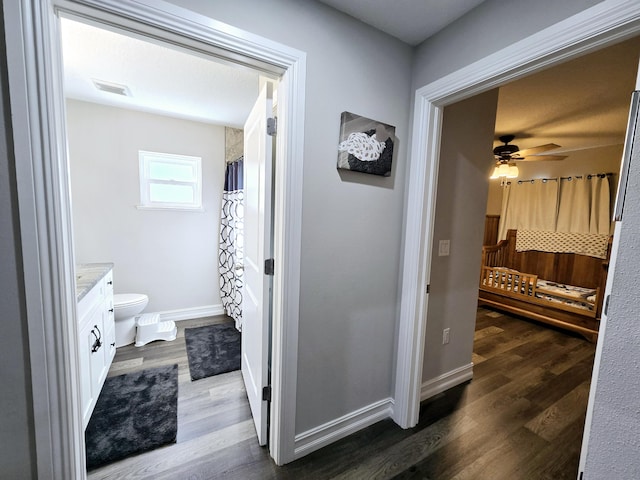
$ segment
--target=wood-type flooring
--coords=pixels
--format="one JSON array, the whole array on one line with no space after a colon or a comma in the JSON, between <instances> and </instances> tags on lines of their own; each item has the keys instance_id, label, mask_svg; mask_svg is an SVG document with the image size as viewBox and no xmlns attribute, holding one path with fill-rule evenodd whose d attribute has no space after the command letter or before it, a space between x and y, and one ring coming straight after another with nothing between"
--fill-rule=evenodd
<instances>
[{"instance_id":1,"label":"wood-type flooring","mask_svg":"<svg viewBox=\"0 0 640 480\"><path fill-rule=\"evenodd\" d=\"M474 379L423 402L418 426L405 431L387 419L283 467L276 467L266 449L258 446L240 372L233 372L192 382L189 375L184 340L184 328L230 320L220 317L179 322L179 337L173 342L154 342L140 348L129 346L118 349L110 375L171 363L179 364L178 438L176 443L111 464L89 472L89 479L235 479L242 480L293 479L496 480L576 479L595 346L577 336L529 321L482 308L478 310L473 356Z\"/></svg>"}]
</instances>

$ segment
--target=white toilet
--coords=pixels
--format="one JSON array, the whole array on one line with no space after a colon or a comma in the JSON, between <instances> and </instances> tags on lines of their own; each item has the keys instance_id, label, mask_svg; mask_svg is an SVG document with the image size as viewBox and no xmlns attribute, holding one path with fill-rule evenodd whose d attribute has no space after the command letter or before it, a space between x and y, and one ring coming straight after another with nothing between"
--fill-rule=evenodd
<instances>
[{"instance_id":1,"label":"white toilet","mask_svg":"<svg viewBox=\"0 0 640 480\"><path fill-rule=\"evenodd\" d=\"M148 303L148 296L144 294L129 293L127 294L114 294L114 313L115 327L116 347L120 347L134 343L136 336L136 318L144 309Z\"/></svg>"}]
</instances>

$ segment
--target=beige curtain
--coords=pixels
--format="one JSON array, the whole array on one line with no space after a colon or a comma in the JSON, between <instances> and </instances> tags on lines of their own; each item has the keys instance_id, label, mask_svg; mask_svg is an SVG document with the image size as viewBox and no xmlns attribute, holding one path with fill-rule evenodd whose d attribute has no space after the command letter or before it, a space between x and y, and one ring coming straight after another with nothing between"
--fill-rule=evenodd
<instances>
[{"instance_id":1,"label":"beige curtain","mask_svg":"<svg viewBox=\"0 0 640 480\"><path fill-rule=\"evenodd\" d=\"M510 182L504 188L498 239L501 240L506 238L507 230L512 229L555 231L558 207L558 193L559 187L557 179L549 179L545 181L539 180Z\"/></svg>"},{"instance_id":2,"label":"beige curtain","mask_svg":"<svg viewBox=\"0 0 640 480\"><path fill-rule=\"evenodd\" d=\"M560 188L557 224L556 231L562 232L610 234L610 194L608 176L601 177L593 175L589 176L561 179Z\"/></svg>"},{"instance_id":3,"label":"beige curtain","mask_svg":"<svg viewBox=\"0 0 640 480\"><path fill-rule=\"evenodd\" d=\"M608 176L598 177L592 175L591 182L591 202L590 233L609 234L611 231L611 223L612 219L610 201L611 196L609 178Z\"/></svg>"}]
</instances>

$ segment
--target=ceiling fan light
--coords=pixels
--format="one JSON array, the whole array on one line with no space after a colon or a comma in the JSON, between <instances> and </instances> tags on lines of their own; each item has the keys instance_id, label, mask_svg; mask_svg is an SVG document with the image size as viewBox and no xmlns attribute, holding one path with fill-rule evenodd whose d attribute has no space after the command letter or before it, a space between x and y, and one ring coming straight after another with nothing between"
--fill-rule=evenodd
<instances>
[{"instance_id":1,"label":"ceiling fan light","mask_svg":"<svg viewBox=\"0 0 640 480\"><path fill-rule=\"evenodd\" d=\"M517 165L510 165L506 163L501 163L498 165L496 165L490 178L490 179L507 178L517 178L519 173Z\"/></svg>"},{"instance_id":2,"label":"ceiling fan light","mask_svg":"<svg viewBox=\"0 0 640 480\"><path fill-rule=\"evenodd\" d=\"M498 171L499 177L508 177L510 172L510 167L508 164L504 163L503 163L498 167Z\"/></svg>"}]
</instances>

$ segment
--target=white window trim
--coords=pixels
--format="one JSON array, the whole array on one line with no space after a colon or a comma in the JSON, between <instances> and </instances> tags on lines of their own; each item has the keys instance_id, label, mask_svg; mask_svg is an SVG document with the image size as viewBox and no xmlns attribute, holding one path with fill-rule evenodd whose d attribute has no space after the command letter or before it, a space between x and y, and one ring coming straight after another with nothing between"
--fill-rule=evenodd
<instances>
[{"instance_id":1,"label":"white window trim","mask_svg":"<svg viewBox=\"0 0 640 480\"><path fill-rule=\"evenodd\" d=\"M202 164L201 157L155 152L140 150L139 157L140 204L136 208L143 210L173 210L204 211L202 204ZM167 162L180 163L187 163L195 167L196 178L195 181L163 180L151 179L149 174L150 170L150 166L153 160L162 160ZM151 201L150 194L150 184L156 184L179 185L194 186L194 202L190 204L189 203L157 202Z\"/></svg>"}]
</instances>

